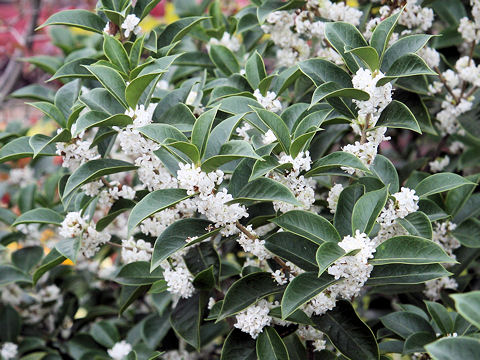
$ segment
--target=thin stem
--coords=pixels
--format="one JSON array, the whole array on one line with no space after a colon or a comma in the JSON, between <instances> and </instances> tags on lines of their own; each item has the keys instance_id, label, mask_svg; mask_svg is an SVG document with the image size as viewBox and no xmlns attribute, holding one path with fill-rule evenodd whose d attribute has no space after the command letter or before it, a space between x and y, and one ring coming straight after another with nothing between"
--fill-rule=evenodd
<instances>
[{"instance_id":1,"label":"thin stem","mask_svg":"<svg viewBox=\"0 0 480 360\"><path fill-rule=\"evenodd\" d=\"M249 238L249 239L254 240L258 239L258 236L252 233L244 226L238 221L236 221L236 227ZM296 276L297 274L290 269L283 260L276 256L274 256L273 259L278 264L281 266L283 271L285 272L289 272Z\"/></svg>"},{"instance_id":2,"label":"thin stem","mask_svg":"<svg viewBox=\"0 0 480 360\"><path fill-rule=\"evenodd\" d=\"M453 92L452 88L448 85L446 80L443 76L440 70L436 65L434 68L434 69L437 73L441 82L442 82L445 87L450 94L453 98L455 100L456 104L458 104L460 100Z\"/></svg>"}]
</instances>

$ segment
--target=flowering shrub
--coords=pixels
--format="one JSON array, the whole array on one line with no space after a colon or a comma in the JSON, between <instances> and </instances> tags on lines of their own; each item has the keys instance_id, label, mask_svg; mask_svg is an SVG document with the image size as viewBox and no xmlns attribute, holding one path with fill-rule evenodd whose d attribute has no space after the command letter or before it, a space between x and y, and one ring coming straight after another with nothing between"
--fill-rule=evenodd
<instances>
[{"instance_id":1,"label":"flowering shrub","mask_svg":"<svg viewBox=\"0 0 480 360\"><path fill-rule=\"evenodd\" d=\"M20 124L9 124L1 136L0 162L8 178L2 186L5 207L0 209L2 223L0 337L2 359L47 359L333 359L338 357L357 360L385 359L398 353L414 359L475 359L480 352L480 292L476 292L480 235L478 180L480 66L475 65L480 37L480 2L396 0L353 5L325 0L255 1L228 17L221 1L178 1L180 19L144 34L141 21L155 7L159 0L100 0L95 11L69 10L54 14L41 27L63 25L78 27L91 33L55 39L64 54L60 64L48 67L38 58L31 62L49 72L60 87L55 93L39 84L16 91L12 96L25 99L59 125L54 134L32 134Z\"/></svg>"}]
</instances>

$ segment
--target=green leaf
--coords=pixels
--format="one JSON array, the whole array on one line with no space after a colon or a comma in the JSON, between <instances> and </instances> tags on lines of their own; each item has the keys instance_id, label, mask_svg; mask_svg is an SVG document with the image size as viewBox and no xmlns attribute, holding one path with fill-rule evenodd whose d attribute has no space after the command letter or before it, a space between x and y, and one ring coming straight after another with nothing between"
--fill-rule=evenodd
<instances>
[{"instance_id":1,"label":"green leaf","mask_svg":"<svg viewBox=\"0 0 480 360\"><path fill-rule=\"evenodd\" d=\"M300 205L289 188L278 182L269 178L259 178L247 183L236 195L235 199L229 203L240 202L245 200L262 201L281 201L295 205Z\"/></svg>"},{"instance_id":2,"label":"green leaf","mask_svg":"<svg viewBox=\"0 0 480 360\"><path fill-rule=\"evenodd\" d=\"M354 207L359 198L364 194L364 186L358 184L356 185L352 185L347 187L341 192L338 200L337 207L334 217L334 225L337 230L342 238L348 235L352 235L352 216Z\"/></svg>"},{"instance_id":3,"label":"green leaf","mask_svg":"<svg viewBox=\"0 0 480 360\"><path fill-rule=\"evenodd\" d=\"M252 89L258 89L260 82L267 76L264 63L262 57L256 50L248 59L245 65L245 75Z\"/></svg>"},{"instance_id":4,"label":"green leaf","mask_svg":"<svg viewBox=\"0 0 480 360\"><path fill-rule=\"evenodd\" d=\"M431 280L451 275L452 274L447 271L439 264L418 265L402 264L391 264L389 265L375 266L370 275L367 285L377 286L375 285L398 284L419 284Z\"/></svg>"},{"instance_id":5,"label":"green leaf","mask_svg":"<svg viewBox=\"0 0 480 360\"><path fill-rule=\"evenodd\" d=\"M205 112L197 118L192 130L191 141L198 149L202 158L205 153L207 144L213 123L217 114L219 106L217 106Z\"/></svg>"},{"instance_id":6,"label":"green leaf","mask_svg":"<svg viewBox=\"0 0 480 360\"><path fill-rule=\"evenodd\" d=\"M278 293L284 290L285 287L277 284L269 272L257 272L245 276L234 282L226 292L221 311L217 320L217 322L237 313L241 311L265 297L269 295Z\"/></svg>"},{"instance_id":7,"label":"green leaf","mask_svg":"<svg viewBox=\"0 0 480 360\"><path fill-rule=\"evenodd\" d=\"M262 331L259 335L256 342L256 350L257 356L259 360L290 360L287 349L282 339L277 332L273 327L267 326Z\"/></svg>"},{"instance_id":8,"label":"green leaf","mask_svg":"<svg viewBox=\"0 0 480 360\"><path fill-rule=\"evenodd\" d=\"M478 328L480 328L480 311L479 313L480 305L480 291L472 291L467 293L461 294L457 294L449 295L455 300L455 307L458 312L467 320Z\"/></svg>"},{"instance_id":9,"label":"green leaf","mask_svg":"<svg viewBox=\"0 0 480 360\"><path fill-rule=\"evenodd\" d=\"M471 248L480 248L480 221L476 219L471 218L464 221L452 231L452 234L463 246Z\"/></svg>"},{"instance_id":10,"label":"green leaf","mask_svg":"<svg viewBox=\"0 0 480 360\"><path fill-rule=\"evenodd\" d=\"M80 166L68 179L65 186L62 197L64 199L71 193L79 187L87 183L95 180L103 176L136 169L137 167L127 162L114 159L95 159L97 160L92 160Z\"/></svg>"},{"instance_id":11,"label":"green leaf","mask_svg":"<svg viewBox=\"0 0 480 360\"><path fill-rule=\"evenodd\" d=\"M232 116L224 120L214 127L209 136L204 156L204 158L209 158L219 153L221 148L231 137L238 125L245 115L246 114L241 114Z\"/></svg>"},{"instance_id":12,"label":"green leaf","mask_svg":"<svg viewBox=\"0 0 480 360\"><path fill-rule=\"evenodd\" d=\"M24 247L12 253L11 258L12 264L20 269L26 273L29 273L41 260L44 254L43 247L39 246L27 246L29 247Z\"/></svg>"},{"instance_id":13,"label":"green leaf","mask_svg":"<svg viewBox=\"0 0 480 360\"><path fill-rule=\"evenodd\" d=\"M33 284L35 285L40 278L49 270L65 261L66 257L61 254L54 248L47 255L42 261L40 265L36 270L33 275Z\"/></svg>"},{"instance_id":14,"label":"green leaf","mask_svg":"<svg viewBox=\"0 0 480 360\"><path fill-rule=\"evenodd\" d=\"M377 54L382 58L385 51L388 45L389 41L397 23L402 11L396 13L380 22L375 28L372 34L370 41L371 46L376 49Z\"/></svg>"},{"instance_id":15,"label":"green leaf","mask_svg":"<svg viewBox=\"0 0 480 360\"><path fill-rule=\"evenodd\" d=\"M0 341L5 342L9 342L18 343L18 337L22 329L22 319L17 312L13 307L9 305L5 305L0 308L0 323L5 324L0 330ZM7 358L3 357L3 353L1 358Z\"/></svg>"},{"instance_id":16,"label":"green leaf","mask_svg":"<svg viewBox=\"0 0 480 360\"><path fill-rule=\"evenodd\" d=\"M470 181L459 175L452 173L439 173L429 176L416 185L415 190L416 194L422 198L428 197L428 196L457 188L464 185L477 185Z\"/></svg>"},{"instance_id":17,"label":"green leaf","mask_svg":"<svg viewBox=\"0 0 480 360\"><path fill-rule=\"evenodd\" d=\"M86 10L78 9L73 10L66 10L58 12L49 17L42 25L37 28L37 30L50 25L64 25L76 27L89 31L97 32L101 34L106 24L106 22L100 17L94 13Z\"/></svg>"},{"instance_id":18,"label":"green leaf","mask_svg":"<svg viewBox=\"0 0 480 360\"><path fill-rule=\"evenodd\" d=\"M256 352L255 341L250 335L243 332L239 330L234 328L229 334L225 340L222 349L221 360L257 360Z\"/></svg>"},{"instance_id":19,"label":"green leaf","mask_svg":"<svg viewBox=\"0 0 480 360\"><path fill-rule=\"evenodd\" d=\"M37 67L47 73L52 74L56 72L61 65L63 65L63 62L61 58L56 56L41 55L31 56L32 57L22 58L18 59L18 61L26 62L31 64Z\"/></svg>"},{"instance_id":20,"label":"green leaf","mask_svg":"<svg viewBox=\"0 0 480 360\"><path fill-rule=\"evenodd\" d=\"M213 156L204 161L201 166L202 170L208 173L217 169L222 165L231 161L239 159L250 158L256 159L260 161L264 160L259 156L258 156L252 147L247 141L241 140L231 140L223 144L221 148L218 155Z\"/></svg>"},{"instance_id":21,"label":"green leaf","mask_svg":"<svg viewBox=\"0 0 480 360\"><path fill-rule=\"evenodd\" d=\"M412 334L419 332L423 332L434 333L432 328L428 321L421 316L415 313L408 311L398 311L389 314L380 318L384 326L393 332L404 338L406 338Z\"/></svg>"},{"instance_id":22,"label":"green leaf","mask_svg":"<svg viewBox=\"0 0 480 360\"><path fill-rule=\"evenodd\" d=\"M395 61L390 67L386 73L384 77L377 81L377 86L382 86L394 79L407 77L421 75L432 75L436 76L438 74L430 69L423 59L419 56L413 53L409 53L402 56Z\"/></svg>"},{"instance_id":23,"label":"green leaf","mask_svg":"<svg viewBox=\"0 0 480 360\"><path fill-rule=\"evenodd\" d=\"M385 51L383 59L381 65L381 71L385 73L391 68L392 64L404 55L408 53L415 53L419 50L424 47L427 42L432 38L432 35L422 34L416 34L412 35L403 37L394 43Z\"/></svg>"},{"instance_id":24,"label":"green leaf","mask_svg":"<svg viewBox=\"0 0 480 360\"><path fill-rule=\"evenodd\" d=\"M419 332L412 334L406 338L403 349L403 353L408 354L418 352L425 352L424 346L427 344L432 342L436 340L436 336L430 332Z\"/></svg>"},{"instance_id":25,"label":"green leaf","mask_svg":"<svg viewBox=\"0 0 480 360\"><path fill-rule=\"evenodd\" d=\"M376 222L378 216L385 205L388 197L388 191L387 186L379 190L368 192L361 196L354 206L352 214L352 234L355 234L356 230L358 230L362 233L366 233L368 235L372 230Z\"/></svg>"},{"instance_id":26,"label":"green leaf","mask_svg":"<svg viewBox=\"0 0 480 360\"><path fill-rule=\"evenodd\" d=\"M284 10L295 9L304 5L306 0L291 0L287 1L277 0L271 0L265 1L257 8L258 23L263 24L267 17L271 12Z\"/></svg>"},{"instance_id":27,"label":"green leaf","mask_svg":"<svg viewBox=\"0 0 480 360\"><path fill-rule=\"evenodd\" d=\"M274 113L264 109L259 108L251 107L256 113L260 119L268 128L272 130L279 142L283 150L289 155L289 151L291 142L289 130L282 118Z\"/></svg>"},{"instance_id":28,"label":"green leaf","mask_svg":"<svg viewBox=\"0 0 480 360\"><path fill-rule=\"evenodd\" d=\"M103 35L104 37L103 48L105 55L110 61L112 63L121 69L124 73L128 74L130 70L130 63L128 55L124 47L121 42L114 37L104 33Z\"/></svg>"},{"instance_id":29,"label":"green leaf","mask_svg":"<svg viewBox=\"0 0 480 360\"><path fill-rule=\"evenodd\" d=\"M318 247L316 244L304 238L288 232L276 232L265 240L265 247L274 254L287 261L291 262L306 271L310 271L312 272L317 270L317 265L315 257Z\"/></svg>"},{"instance_id":30,"label":"green leaf","mask_svg":"<svg viewBox=\"0 0 480 360\"><path fill-rule=\"evenodd\" d=\"M315 176L327 172L332 169L342 167L349 167L363 171L369 173L370 171L357 157L352 154L343 151L339 151L327 155L318 160L313 163L311 169L304 175L307 177Z\"/></svg>"},{"instance_id":31,"label":"green leaf","mask_svg":"<svg viewBox=\"0 0 480 360\"><path fill-rule=\"evenodd\" d=\"M379 349L375 337L370 329L357 315L351 303L344 300L339 300L334 309L321 316L315 316L311 319L315 322L315 328L325 333L337 349L346 357L353 360L375 360L379 359Z\"/></svg>"},{"instance_id":32,"label":"green leaf","mask_svg":"<svg viewBox=\"0 0 480 360\"><path fill-rule=\"evenodd\" d=\"M186 35L192 28L200 22L208 18L209 17L194 16L192 17L186 17L178 20L168 25L158 37L158 49L169 45L178 41Z\"/></svg>"},{"instance_id":33,"label":"green leaf","mask_svg":"<svg viewBox=\"0 0 480 360\"><path fill-rule=\"evenodd\" d=\"M288 317L303 305L319 294L330 286L338 282L340 280L335 280L331 275L323 274L320 278L316 272L305 272L295 277L288 285L283 295L281 303L282 318L284 319Z\"/></svg>"},{"instance_id":34,"label":"green leaf","mask_svg":"<svg viewBox=\"0 0 480 360\"><path fill-rule=\"evenodd\" d=\"M164 143L169 139L173 139L179 141L188 141L188 138L180 131L175 127L171 125L154 123L136 129L145 136L151 140L160 144Z\"/></svg>"},{"instance_id":35,"label":"green leaf","mask_svg":"<svg viewBox=\"0 0 480 360\"><path fill-rule=\"evenodd\" d=\"M326 82L316 88L312 96L310 108L319 102L329 98L339 97L356 99L364 101L368 100L371 96L366 92L358 89L350 88L343 88L335 82L331 81L330 82Z\"/></svg>"},{"instance_id":36,"label":"green leaf","mask_svg":"<svg viewBox=\"0 0 480 360\"><path fill-rule=\"evenodd\" d=\"M138 261L131 263L125 265L121 268L113 279L116 282L123 285L135 286L144 285L149 285L163 279L162 273L164 272L162 268L150 271L149 267L149 263L145 261Z\"/></svg>"},{"instance_id":37,"label":"green leaf","mask_svg":"<svg viewBox=\"0 0 480 360\"><path fill-rule=\"evenodd\" d=\"M371 46L363 46L365 47L360 47L344 51L347 53L352 53L361 59L369 68L372 72L378 69L380 64L379 54L375 48Z\"/></svg>"},{"instance_id":38,"label":"green leaf","mask_svg":"<svg viewBox=\"0 0 480 360\"><path fill-rule=\"evenodd\" d=\"M187 299L180 299L177 305L173 311L170 318L170 322L175 332L179 335L189 344L198 350L201 345L200 330L200 326L202 315L203 303L201 295L198 293Z\"/></svg>"},{"instance_id":39,"label":"green leaf","mask_svg":"<svg viewBox=\"0 0 480 360\"><path fill-rule=\"evenodd\" d=\"M20 224L36 223L45 224L51 224L60 226L63 220L63 216L51 209L47 208L37 208L26 212L19 216L11 226L16 226Z\"/></svg>"},{"instance_id":40,"label":"green leaf","mask_svg":"<svg viewBox=\"0 0 480 360\"><path fill-rule=\"evenodd\" d=\"M210 45L210 49L209 54L211 60L221 72L228 76L240 72L240 66L234 54L226 47L222 45Z\"/></svg>"},{"instance_id":41,"label":"green leaf","mask_svg":"<svg viewBox=\"0 0 480 360\"><path fill-rule=\"evenodd\" d=\"M79 135L83 131L94 127L98 127L117 126L122 127L133 123L131 116L123 114L110 115L102 112L96 111L90 111L80 116L76 122L75 131L73 135L75 137Z\"/></svg>"},{"instance_id":42,"label":"green leaf","mask_svg":"<svg viewBox=\"0 0 480 360\"><path fill-rule=\"evenodd\" d=\"M328 268L331 265L337 260L342 257L346 255L345 251L341 247L335 243L331 242L325 242L318 247L316 254L316 261L319 269L318 272L318 276L321 276Z\"/></svg>"},{"instance_id":43,"label":"green leaf","mask_svg":"<svg viewBox=\"0 0 480 360\"><path fill-rule=\"evenodd\" d=\"M130 68L133 69L137 67L140 61L143 49L144 44L145 36L139 36L141 37L137 37L130 50L129 56L129 60Z\"/></svg>"},{"instance_id":44,"label":"green leaf","mask_svg":"<svg viewBox=\"0 0 480 360\"><path fill-rule=\"evenodd\" d=\"M117 329L114 325L109 322L105 321L100 321L93 324L90 330L90 335L94 338L96 342L107 348L112 348L116 342L120 341L120 337L119 333Z\"/></svg>"},{"instance_id":45,"label":"green leaf","mask_svg":"<svg viewBox=\"0 0 480 360\"><path fill-rule=\"evenodd\" d=\"M432 225L427 215L422 212L418 211L407 215L404 219L399 218L395 220L411 235L422 237L428 239L432 239L432 235L433 233L432 229Z\"/></svg>"},{"instance_id":46,"label":"green leaf","mask_svg":"<svg viewBox=\"0 0 480 360\"><path fill-rule=\"evenodd\" d=\"M58 124L62 127L66 127L66 121L65 117L61 111L54 105L48 102L37 102L33 103L27 103L30 105L41 111L44 114L55 121Z\"/></svg>"},{"instance_id":47,"label":"green leaf","mask_svg":"<svg viewBox=\"0 0 480 360\"><path fill-rule=\"evenodd\" d=\"M0 265L0 285L6 285L11 283L20 282L24 282L31 283L32 281L31 277L20 269L12 265Z\"/></svg>"},{"instance_id":48,"label":"green leaf","mask_svg":"<svg viewBox=\"0 0 480 360\"><path fill-rule=\"evenodd\" d=\"M454 323L449 311L442 305L436 302L428 301L424 301L426 305L428 312L432 318L435 322L435 323L442 332L445 335L453 333L455 329L454 327Z\"/></svg>"},{"instance_id":49,"label":"green leaf","mask_svg":"<svg viewBox=\"0 0 480 360\"><path fill-rule=\"evenodd\" d=\"M434 360L470 359L475 359L480 352L480 339L463 336L457 337L445 337L425 346L427 352L431 355Z\"/></svg>"},{"instance_id":50,"label":"green leaf","mask_svg":"<svg viewBox=\"0 0 480 360\"><path fill-rule=\"evenodd\" d=\"M70 238L68 239L63 239L56 243L55 248L58 252L68 259L70 259L74 264L76 261L77 257L81 244L81 239L79 238Z\"/></svg>"},{"instance_id":51,"label":"green leaf","mask_svg":"<svg viewBox=\"0 0 480 360\"><path fill-rule=\"evenodd\" d=\"M172 206L192 196L188 195L186 190L182 189L161 189L150 193L141 200L136 205L132 210L129 216L127 225L129 234L131 234L134 230L142 221L156 213Z\"/></svg>"},{"instance_id":52,"label":"green leaf","mask_svg":"<svg viewBox=\"0 0 480 360\"><path fill-rule=\"evenodd\" d=\"M33 157L33 150L29 143L30 138L26 136L12 140L0 149L0 163L27 157ZM51 144L43 149L38 155L41 156L56 156L56 150L55 146Z\"/></svg>"},{"instance_id":53,"label":"green leaf","mask_svg":"<svg viewBox=\"0 0 480 360\"><path fill-rule=\"evenodd\" d=\"M151 271L155 270L165 260L170 256L187 246L202 240L217 233L217 231L209 231L209 229L213 224L209 220L194 218L185 218L177 221L167 227L157 239L154 246L151 263ZM198 237L195 241L190 243L186 241L189 238L193 238Z\"/></svg>"},{"instance_id":54,"label":"green leaf","mask_svg":"<svg viewBox=\"0 0 480 360\"><path fill-rule=\"evenodd\" d=\"M100 111L108 114L113 115L125 112L125 106L116 100L107 90L100 88L96 88L91 90L85 94L81 95L80 100L83 104L84 103L92 110Z\"/></svg>"},{"instance_id":55,"label":"green leaf","mask_svg":"<svg viewBox=\"0 0 480 360\"><path fill-rule=\"evenodd\" d=\"M442 247L430 240L414 236L402 236L393 237L385 241L376 248L375 256L369 262L375 265L381 265L397 263L408 264L423 264L446 263L454 263L455 261L446 254Z\"/></svg>"},{"instance_id":56,"label":"green leaf","mask_svg":"<svg viewBox=\"0 0 480 360\"><path fill-rule=\"evenodd\" d=\"M17 216L10 210L4 208L0 208L0 221L7 225L12 225L12 224L16 219Z\"/></svg>"},{"instance_id":57,"label":"green leaf","mask_svg":"<svg viewBox=\"0 0 480 360\"><path fill-rule=\"evenodd\" d=\"M91 65L98 60L91 58L79 58L81 59L76 59L65 63L60 67L48 81L49 82L63 78L86 78L93 77L92 74L84 67Z\"/></svg>"},{"instance_id":58,"label":"green leaf","mask_svg":"<svg viewBox=\"0 0 480 360\"><path fill-rule=\"evenodd\" d=\"M292 210L275 218L270 221L281 227L285 230L296 234L306 238L314 243L321 244L325 242L332 242L337 243L341 241L340 237L334 226L327 220L321 216L308 211L298 210Z\"/></svg>"},{"instance_id":59,"label":"green leaf","mask_svg":"<svg viewBox=\"0 0 480 360\"><path fill-rule=\"evenodd\" d=\"M16 90L9 95L9 97L16 98L25 99L29 99L38 101L42 101L53 102L54 98L54 92L49 88L37 84L33 84L21 88Z\"/></svg>"},{"instance_id":60,"label":"green leaf","mask_svg":"<svg viewBox=\"0 0 480 360\"><path fill-rule=\"evenodd\" d=\"M332 22L325 24L325 35L327 39L332 46L339 54L343 59L346 65L351 72L356 73L360 67L358 62L352 54L346 52L344 48L356 48L368 46L368 45L360 32L356 27L351 24L344 22Z\"/></svg>"},{"instance_id":61,"label":"green leaf","mask_svg":"<svg viewBox=\"0 0 480 360\"><path fill-rule=\"evenodd\" d=\"M325 82L334 82L338 84L341 88L351 88L352 86L351 76L344 70L340 67L327 60L323 59L310 59L299 63L299 68L307 77L311 79L314 84L318 87Z\"/></svg>"},{"instance_id":62,"label":"green leaf","mask_svg":"<svg viewBox=\"0 0 480 360\"><path fill-rule=\"evenodd\" d=\"M415 117L407 106L399 101L393 100L382 112L379 119L376 124L375 127L384 126L394 128L402 128L414 131L421 134L422 132Z\"/></svg>"},{"instance_id":63,"label":"green leaf","mask_svg":"<svg viewBox=\"0 0 480 360\"><path fill-rule=\"evenodd\" d=\"M189 142L178 141L174 141L172 142L168 142L165 146L168 148L173 148L178 150L183 153L190 159L191 163L196 164L200 163L200 156L198 148L194 145Z\"/></svg>"},{"instance_id":64,"label":"green leaf","mask_svg":"<svg viewBox=\"0 0 480 360\"><path fill-rule=\"evenodd\" d=\"M49 137L41 134L36 134L32 136L29 140L30 145L33 150L33 158L36 158L40 154L50 145L57 142L66 142L70 141L71 137L70 130L64 129L53 137Z\"/></svg>"},{"instance_id":65,"label":"green leaf","mask_svg":"<svg viewBox=\"0 0 480 360\"><path fill-rule=\"evenodd\" d=\"M120 74L115 70L109 67L102 65L91 65L85 67L88 71L92 73L108 92L116 99L126 108L128 107L125 95L126 90L126 86L125 82Z\"/></svg>"}]
</instances>

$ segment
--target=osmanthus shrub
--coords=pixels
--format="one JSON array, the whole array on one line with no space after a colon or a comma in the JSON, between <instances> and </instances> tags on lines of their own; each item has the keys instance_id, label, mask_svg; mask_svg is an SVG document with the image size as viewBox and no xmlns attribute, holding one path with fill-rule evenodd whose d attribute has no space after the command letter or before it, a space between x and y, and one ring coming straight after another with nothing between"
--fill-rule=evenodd
<instances>
[{"instance_id":1,"label":"osmanthus shrub","mask_svg":"<svg viewBox=\"0 0 480 360\"><path fill-rule=\"evenodd\" d=\"M415 359L476 359L480 353L480 298L477 279L480 242L480 195L476 190L480 162L479 97L480 0L355 2L254 0L233 14L223 1L174 1L180 20L143 32L142 22L159 0L100 0L95 11L69 10L54 14L41 27L50 26L53 43L61 49L62 57L33 57L25 60L51 74L51 86L33 85L18 90L11 96L26 99L59 127L51 134L29 129L27 123L10 123L1 135L0 159L5 180L1 187L5 208L1 208L0 323L1 358L6 359L282 359L383 359L404 357ZM72 33L66 27L78 27L89 33Z\"/></svg>"}]
</instances>

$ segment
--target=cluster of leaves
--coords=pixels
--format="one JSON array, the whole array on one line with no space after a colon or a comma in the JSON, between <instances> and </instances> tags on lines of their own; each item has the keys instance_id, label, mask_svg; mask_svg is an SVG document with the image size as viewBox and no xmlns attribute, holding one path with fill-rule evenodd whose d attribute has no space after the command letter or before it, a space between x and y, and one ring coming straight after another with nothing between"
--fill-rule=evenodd
<instances>
[{"instance_id":1,"label":"cluster of leaves","mask_svg":"<svg viewBox=\"0 0 480 360\"><path fill-rule=\"evenodd\" d=\"M75 36L64 28L51 27L52 40L65 54L60 58L37 56L25 60L51 74L50 81L62 84L56 93L46 86L32 85L18 90L11 96L33 100L31 104L57 123L59 132L29 136L26 128L11 123L1 135L0 161L6 173L22 158L30 158L38 181L25 186L5 185L5 192L15 189L9 209L0 208L0 220L9 227L1 232L0 286L16 283L33 292L49 283L61 287L63 301L55 313L53 329L43 320L33 325L22 323L21 310L5 304L0 310L0 342L16 342L22 359L108 359L106 351L125 338L134 348L128 359L152 359L171 349L203 350L209 359L304 359L312 357L311 346L296 334L298 325L309 325L325 333L330 344L316 358L380 359L392 354L424 353L435 359L475 358L480 351L480 295L476 292L452 295L442 292L442 303L424 301L424 282L453 274L459 285L459 292L475 289L480 245L479 194L474 192L480 177L475 171L479 138L475 129L462 140L470 147L446 172L433 175L424 171L440 140L424 102L434 103L426 88L436 75L416 53L433 37L425 34L406 36L389 46L400 12L380 22L368 43L356 27L344 22L327 22L325 37L344 61L343 67L321 58L307 59L292 67L266 70L264 59L275 57L271 41L265 40L260 26L270 12L303 7L304 1L256 1L233 16L223 16L220 1L177 1L180 19L146 34L127 38L104 33L106 24L115 34L130 13L143 20L159 0L100 0L96 12L69 10L55 14L41 26L64 25L85 29L93 34ZM281 269L280 263L290 262L305 271L284 286L272 281L271 273L254 266L241 267L245 259L233 237L222 238L211 222L199 216L177 220L154 240L151 263L141 261L123 265L109 278L97 279L99 274L67 264L77 260L81 239L60 239L45 254L42 246L26 246L7 255L9 244L20 243L26 235L14 227L24 224L39 224L44 232L61 225L67 212L78 211L92 218L98 200L82 193L81 186L115 174L137 170L134 164L109 157L118 130L134 121L125 111L158 102L152 124L139 128L140 133L161 147L154 153L174 176L180 162L194 164L207 173L219 169L231 175L227 188L234 201L245 206L250 216L241 220L239 227L274 224L276 229L265 236L265 247L279 261L266 261L272 270ZM403 185L414 190L420 198L419 210L398 221L408 235L392 237L379 246L370 262L373 266L363 299L339 300L335 308L323 315L308 317L300 308L337 281L325 270L346 253L336 244L358 230L373 238L378 231L377 218L391 197ZM353 100L369 100L369 94L353 87L352 77L361 67L386 74L377 85L394 82L394 99L383 111L376 125L388 127L397 151L378 155L369 168L352 154L339 150L339 144L349 143L349 125L359 115ZM284 213L275 212L272 202L299 203L290 189L265 175L273 171L281 173L290 166L277 161L282 152L292 157L309 150L313 163L305 178L315 178L317 195L325 194L335 180L348 177L349 182L340 195L334 217L321 199L316 201L319 211L294 210ZM146 219L190 197L184 189L138 190L133 200L119 199L95 226L101 232L120 215L128 211L128 234L144 238L137 227ZM54 166L55 143L70 141L84 131L91 131L101 158L83 164L71 174ZM280 302L269 315L290 322L288 326L265 327L256 340L232 326L236 314L264 298ZM159 264L181 250L196 290L193 297L172 301ZM444 25L443 36L433 39L433 45L452 58L450 46L458 45L457 22L466 11L460 1L429 1ZM462 246L455 250L456 264L433 240L432 223L447 219L458 225L453 234ZM272 90L286 105L280 116L262 107L253 94L257 88L263 95ZM211 38L220 38L226 32L243 39L239 52L213 42L205 52L204 48ZM94 258L103 265L115 258L118 249L107 244ZM251 141L240 140L235 131L244 120L251 125ZM260 137L270 130L278 140L265 146ZM169 81L171 91L156 87L161 78ZM206 309L210 296L218 300L211 310ZM402 149L401 140L407 136L411 144ZM463 121L473 129L474 115ZM357 169L356 175L348 175L343 168ZM201 116L193 115L199 107L207 109ZM371 4L362 8L367 18ZM392 299L402 304L395 308ZM186 101L193 92L195 100ZM455 263L446 270L444 264Z\"/></svg>"}]
</instances>

